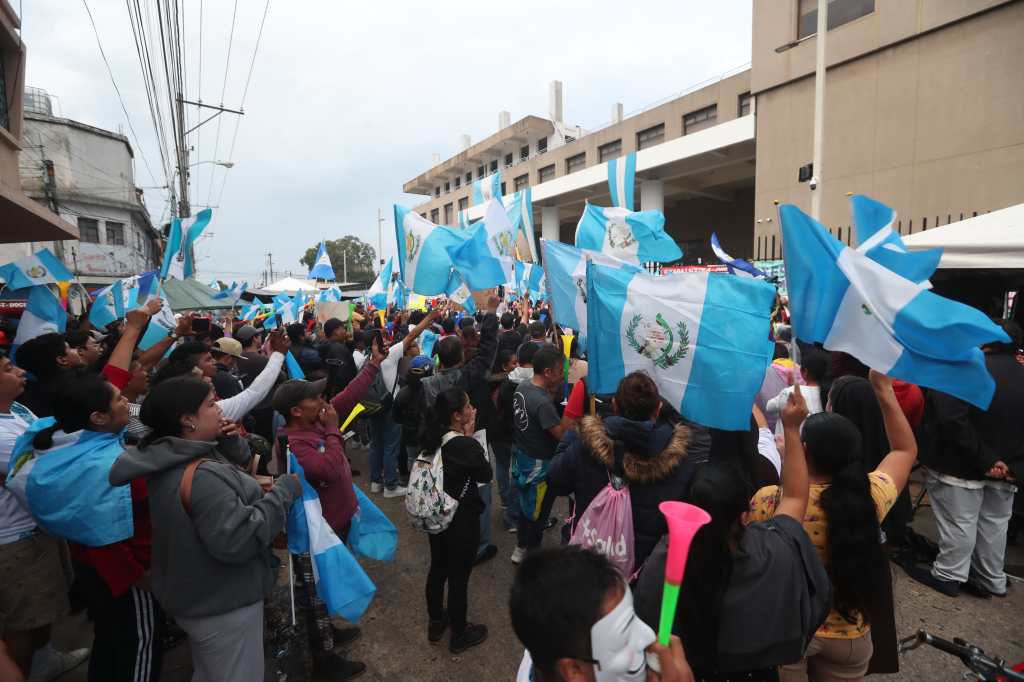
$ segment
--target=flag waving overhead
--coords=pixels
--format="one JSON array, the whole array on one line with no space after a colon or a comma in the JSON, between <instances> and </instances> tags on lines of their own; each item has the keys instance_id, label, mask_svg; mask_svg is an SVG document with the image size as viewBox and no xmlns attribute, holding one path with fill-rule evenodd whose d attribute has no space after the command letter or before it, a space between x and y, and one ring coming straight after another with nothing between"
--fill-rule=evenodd
<instances>
[{"instance_id":1,"label":"flag waving overhead","mask_svg":"<svg viewBox=\"0 0 1024 682\"><path fill-rule=\"evenodd\" d=\"M453 264L459 271L467 286L474 291L481 290L502 285L512 280L514 246L516 234L499 199L492 199L488 206L484 221L470 229L467 240L448 249ZM418 293L423 293L417 285L412 288Z\"/></svg>"},{"instance_id":2,"label":"flag waving overhead","mask_svg":"<svg viewBox=\"0 0 1024 682\"><path fill-rule=\"evenodd\" d=\"M871 259L903 277L917 283L926 283L938 266L943 252L941 248L912 252L908 251L899 235L893 228L897 213L889 207L863 195L855 195L850 198L853 221L859 245L857 249Z\"/></svg>"},{"instance_id":3,"label":"flag waving overhead","mask_svg":"<svg viewBox=\"0 0 1024 682\"><path fill-rule=\"evenodd\" d=\"M521 292L527 292L538 293L544 291L544 271L540 264L525 263L521 261L515 261L516 288Z\"/></svg>"},{"instance_id":4,"label":"flag waving overhead","mask_svg":"<svg viewBox=\"0 0 1024 682\"><path fill-rule=\"evenodd\" d=\"M170 225L168 239L164 250L162 264L159 273L159 278L161 281L169 277L172 261L179 254L182 244L182 228L180 218L172 218Z\"/></svg>"},{"instance_id":5,"label":"flag waving overhead","mask_svg":"<svg viewBox=\"0 0 1024 682\"><path fill-rule=\"evenodd\" d=\"M93 303L89 312L88 318L93 327L101 330L111 323L125 316L124 297L122 290L122 282L119 280L96 292Z\"/></svg>"},{"instance_id":6,"label":"flag waving overhead","mask_svg":"<svg viewBox=\"0 0 1024 682\"><path fill-rule=\"evenodd\" d=\"M40 285L72 280L75 276L49 250L44 248L32 255L4 265L0 266L0 279L7 283L8 289L15 290Z\"/></svg>"},{"instance_id":7,"label":"flag waving overhead","mask_svg":"<svg viewBox=\"0 0 1024 682\"><path fill-rule=\"evenodd\" d=\"M473 184L472 189L472 205L478 205L488 202L493 199L500 199L501 195L500 186L500 173L495 172L484 178L476 180Z\"/></svg>"},{"instance_id":8,"label":"flag waving overhead","mask_svg":"<svg viewBox=\"0 0 1024 682\"><path fill-rule=\"evenodd\" d=\"M729 273L745 277L752 277L761 278L765 277L765 273L746 260L732 257L721 247L716 233L712 233L711 240L712 249L718 259L727 266Z\"/></svg>"},{"instance_id":9,"label":"flag waving overhead","mask_svg":"<svg viewBox=\"0 0 1024 682\"><path fill-rule=\"evenodd\" d=\"M185 278L195 277L194 244L202 233L208 226L212 217L212 209L208 208L200 211L194 216L181 220L182 244L181 248L184 255L183 273Z\"/></svg>"},{"instance_id":10,"label":"flag waving overhead","mask_svg":"<svg viewBox=\"0 0 1024 682\"><path fill-rule=\"evenodd\" d=\"M623 208L602 208L588 203L578 224L575 239L576 247L597 251L633 264L644 262L670 262L682 258L682 253L677 244L664 230L665 217L660 211L646 211L636 212Z\"/></svg>"},{"instance_id":11,"label":"flag waving overhead","mask_svg":"<svg viewBox=\"0 0 1024 682\"><path fill-rule=\"evenodd\" d=\"M661 395L685 417L709 427L731 430L749 429L751 408L772 357L773 345L769 338L769 320L776 289L765 281L704 272L659 276L587 263L588 366L588 389L597 394L614 394L621 378L636 370L644 370L656 381Z\"/></svg>"},{"instance_id":12,"label":"flag waving overhead","mask_svg":"<svg viewBox=\"0 0 1024 682\"><path fill-rule=\"evenodd\" d=\"M532 189L528 187L523 190L516 192L506 206L506 213L517 236L516 245L525 244L525 251L521 245L517 257L521 260L528 260L535 263L539 262L533 223Z\"/></svg>"},{"instance_id":13,"label":"flag waving overhead","mask_svg":"<svg viewBox=\"0 0 1024 682\"><path fill-rule=\"evenodd\" d=\"M213 295L214 299L222 300L226 299L231 301L233 304L237 304L242 295L247 289L248 283L244 282L240 284L232 282L231 286L226 289L219 291Z\"/></svg>"},{"instance_id":14,"label":"flag waving overhead","mask_svg":"<svg viewBox=\"0 0 1024 682\"><path fill-rule=\"evenodd\" d=\"M607 167L609 192L612 205L633 211L635 206L634 199L634 194L636 167L636 152L631 152L624 157L610 160Z\"/></svg>"},{"instance_id":15,"label":"flag waving overhead","mask_svg":"<svg viewBox=\"0 0 1024 682\"><path fill-rule=\"evenodd\" d=\"M317 253L315 262L308 275L308 279L316 279L335 280L335 274L325 245L325 241L322 240Z\"/></svg>"},{"instance_id":16,"label":"flag waving overhead","mask_svg":"<svg viewBox=\"0 0 1024 682\"><path fill-rule=\"evenodd\" d=\"M451 272L449 282L445 293L450 300L463 307L466 312L471 315L475 314L477 310L472 293L457 270L454 267Z\"/></svg>"},{"instance_id":17,"label":"flag waving overhead","mask_svg":"<svg viewBox=\"0 0 1024 682\"><path fill-rule=\"evenodd\" d=\"M432 296L444 293L452 264L448 249L464 242L468 236L468 232L432 223L415 212L396 204L394 208L399 267L402 280L409 289L424 295Z\"/></svg>"},{"instance_id":18,"label":"flag waving overhead","mask_svg":"<svg viewBox=\"0 0 1024 682\"><path fill-rule=\"evenodd\" d=\"M917 283L883 266L858 249L847 247L832 236L826 229L793 205L779 206L783 248L794 335L807 342L821 342L826 349L848 352L869 367L892 377L946 392L986 410L996 387L984 364L980 345L991 342L1009 342L1008 336L977 309L933 294L924 283Z\"/></svg>"},{"instance_id":19,"label":"flag waving overhead","mask_svg":"<svg viewBox=\"0 0 1024 682\"><path fill-rule=\"evenodd\" d=\"M393 259L389 257L387 261L367 292L369 298L374 307L381 309L386 308L392 281Z\"/></svg>"},{"instance_id":20,"label":"flag waving overhead","mask_svg":"<svg viewBox=\"0 0 1024 682\"><path fill-rule=\"evenodd\" d=\"M64 333L67 325L67 314L56 295L46 285L31 286L25 308L18 325L16 334L12 345L17 346L22 344L29 340L44 334L57 332Z\"/></svg>"}]
</instances>

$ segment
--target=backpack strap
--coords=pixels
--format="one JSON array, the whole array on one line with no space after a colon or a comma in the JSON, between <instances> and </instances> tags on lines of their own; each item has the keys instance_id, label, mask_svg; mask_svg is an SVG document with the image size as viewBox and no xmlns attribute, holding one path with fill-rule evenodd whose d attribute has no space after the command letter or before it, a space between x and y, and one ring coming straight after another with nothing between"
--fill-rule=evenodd
<instances>
[{"instance_id":1,"label":"backpack strap","mask_svg":"<svg viewBox=\"0 0 1024 682\"><path fill-rule=\"evenodd\" d=\"M210 460L206 458L197 458L187 465L181 479L179 487L179 494L181 503L187 515L191 518L191 499L193 480L197 469L202 463Z\"/></svg>"},{"instance_id":2,"label":"backpack strap","mask_svg":"<svg viewBox=\"0 0 1024 682\"><path fill-rule=\"evenodd\" d=\"M624 466L625 446L623 442L618 440L613 440L613 466L608 472L609 482L614 489L618 490L626 486Z\"/></svg>"}]
</instances>

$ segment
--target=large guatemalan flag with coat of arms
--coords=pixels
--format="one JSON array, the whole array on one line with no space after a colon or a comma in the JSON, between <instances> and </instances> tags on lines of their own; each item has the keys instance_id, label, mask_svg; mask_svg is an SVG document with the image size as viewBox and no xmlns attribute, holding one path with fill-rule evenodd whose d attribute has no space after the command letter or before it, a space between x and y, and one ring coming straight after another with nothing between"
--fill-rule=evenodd
<instances>
[{"instance_id":1,"label":"large guatemalan flag with coat of arms","mask_svg":"<svg viewBox=\"0 0 1024 682\"><path fill-rule=\"evenodd\" d=\"M588 387L595 394L613 394L622 378L636 370L646 371L655 381L662 396L686 418L709 427L731 430L748 430L752 406L774 352L769 336L770 314L775 295L775 287L763 281L705 272L657 276L629 269L610 267L587 261Z\"/></svg>"}]
</instances>

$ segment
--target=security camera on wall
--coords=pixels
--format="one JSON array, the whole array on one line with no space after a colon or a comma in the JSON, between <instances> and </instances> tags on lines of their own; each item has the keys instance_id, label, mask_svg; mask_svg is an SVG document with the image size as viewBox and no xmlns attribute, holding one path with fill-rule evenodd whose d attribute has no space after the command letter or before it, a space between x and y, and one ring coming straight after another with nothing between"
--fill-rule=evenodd
<instances>
[{"instance_id":1,"label":"security camera on wall","mask_svg":"<svg viewBox=\"0 0 1024 682\"><path fill-rule=\"evenodd\" d=\"M815 190L817 188L818 184L818 180L816 177L812 177L809 181L809 187L811 190Z\"/></svg>"}]
</instances>

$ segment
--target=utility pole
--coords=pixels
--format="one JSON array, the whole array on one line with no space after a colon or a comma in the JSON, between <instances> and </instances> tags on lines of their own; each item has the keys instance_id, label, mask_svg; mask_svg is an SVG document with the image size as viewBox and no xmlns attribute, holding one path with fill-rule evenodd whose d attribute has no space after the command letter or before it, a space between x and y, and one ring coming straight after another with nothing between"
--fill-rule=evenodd
<instances>
[{"instance_id":1,"label":"utility pole","mask_svg":"<svg viewBox=\"0 0 1024 682\"><path fill-rule=\"evenodd\" d=\"M813 176L811 180L811 214L814 219L820 221L821 197L823 192L822 173L823 136L825 93L826 59L826 45L828 0L818 0L816 46L815 91L815 100L813 138Z\"/></svg>"},{"instance_id":2,"label":"utility pole","mask_svg":"<svg viewBox=\"0 0 1024 682\"><path fill-rule=\"evenodd\" d=\"M270 283L271 283L275 280L273 267L272 256L272 252L267 253L268 264Z\"/></svg>"},{"instance_id":3,"label":"utility pole","mask_svg":"<svg viewBox=\"0 0 1024 682\"><path fill-rule=\"evenodd\" d=\"M177 147L178 152L179 182L180 191L179 200L179 218L186 218L191 216L191 211L188 192L189 188L189 155L185 140L184 123L184 101L180 96L177 100L177 109L176 113L179 135Z\"/></svg>"},{"instance_id":4,"label":"utility pole","mask_svg":"<svg viewBox=\"0 0 1024 682\"><path fill-rule=\"evenodd\" d=\"M346 285L348 283L347 274L347 250L343 250L343 281Z\"/></svg>"},{"instance_id":5,"label":"utility pole","mask_svg":"<svg viewBox=\"0 0 1024 682\"><path fill-rule=\"evenodd\" d=\"M378 256L379 256L379 272L382 272L385 262L383 250L383 224L385 220L382 209L378 209L378 216L379 246Z\"/></svg>"}]
</instances>

